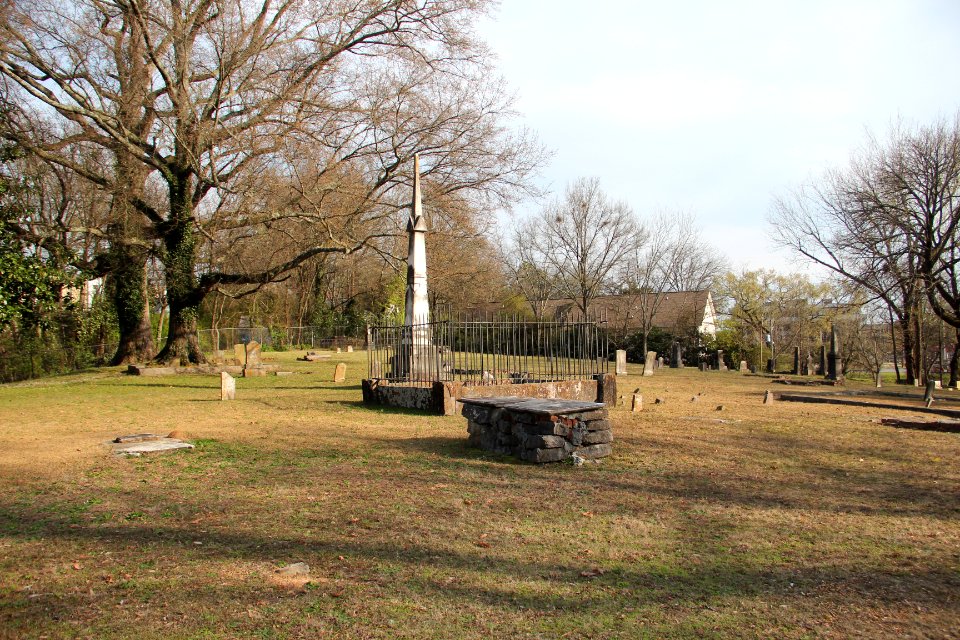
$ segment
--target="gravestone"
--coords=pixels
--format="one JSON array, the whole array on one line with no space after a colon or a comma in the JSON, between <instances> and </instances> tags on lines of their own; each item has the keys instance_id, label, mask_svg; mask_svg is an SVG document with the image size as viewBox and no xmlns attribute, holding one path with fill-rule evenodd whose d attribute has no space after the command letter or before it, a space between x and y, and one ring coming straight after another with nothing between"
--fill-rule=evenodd
<instances>
[{"instance_id":1,"label":"gravestone","mask_svg":"<svg viewBox=\"0 0 960 640\"><path fill-rule=\"evenodd\" d=\"M257 366L261 365L261 345L256 341L250 341L246 346L246 360L245 364L251 366Z\"/></svg>"},{"instance_id":2,"label":"gravestone","mask_svg":"<svg viewBox=\"0 0 960 640\"><path fill-rule=\"evenodd\" d=\"M741 373L745 373L749 372L749 368L748 364L746 360L741 360L739 366L739 370Z\"/></svg>"},{"instance_id":3,"label":"gravestone","mask_svg":"<svg viewBox=\"0 0 960 640\"><path fill-rule=\"evenodd\" d=\"M643 376L648 377L653 375L657 354L653 351L647 351L644 363Z\"/></svg>"},{"instance_id":4,"label":"gravestone","mask_svg":"<svg viewBox=\"0 0 960 640\"><path fill-rule=\"evenodd\" d=\"M774 394L768 390L765 392L763 404L766 405L772 405L774 402Z\"/></svg>"},{"instance_id":5,"label":"gravestone","mask_svg":"<svg viewBox=\"0 0 960 640\"><path fill-rule=\"evenodd\" d=\"M334 382L337 383L344 382L346 375L346 364L340 361L336 366L334 378Z\"/></svg>"},{"instance_id":6,"label":"gravestone","mask_svg":"<svg viewBox=\"0 0 960 640\"><path fill-rule=\"evenodd\" d=\"M228 372L223 371L221 374L221 401L231 400L235 400L236 381Z\"/></svg>"},{"instance_id":7,"label":"gravestone","mask_svg":"<svg viewBox=\"0 0 960 640\"><path fill-rule=\"evenodd\" d=\"M661 356L657 358L657 367L658 369L663 367L664 363L664 358Z\"/></svg>"},{"instance_id":8,"label":"gravestone","mask_svg":"<svg viewBox=\"0 0 960 640\"><path fill-rule=\"evenodd\" d=\"M352 345L348 345L346 349L347 349L347 353L352 353L353 351L353 347Z\"/></svg>"},{"instance_id":9,"label":"gravestone","mask_svg":"<svg viewBox=\"0 0 960 640\"><path fill-rule=\"evenodd\" d=\"M769 373L775 373L775 361L772 357L767 360L766 368L766 372Z\"/></svg>"},{"instance_id":10,"label":"gravestone","mask_svg":"<svg viewBox=\"0 0 960 640\"><path fill-rule=\"evenodd\" d=\"M682 355L682 350L681 346L679 342L674 342L672 346L672 351L670 365L671 368L683 368Z\"/></svg>"},{"instance_id":11,"label":"gravestone","mask_svg":"<svg viewBox=\"0 0 960 640\"><path fill-rule=\"evenodd\" d=\"M717 350L716 354L717 366L717 370L722 371L726 371L727 367L725 363L723 350Z\"/></svg>"},{"instance_id":12,"label":"gravestone","mask_svg":"<svg viewBox=\"0 0 960 640\"><path fill-rule=\"evenodd\" d=\"M342 353L342 351L341 347L337 347L336 349L336 353Z\"/></svg>"},{"instance_id":13,"label":"gravestone","mask_svg":"<svg viewBox=\"0 0 960 640\"><path fill-rule=\"evenodd\" d=\"M637 393L633 393L632 401L631 412L638 412L642 410L642 395Z\"/></svg>"},{"instance_id":14,"label":"gravestone","mask_svg":"<svg viewBox=\"0 0 960 640\"><path fill-rule=\"evenodd\" d=\"M243 365L245 358L245 344L234 344L234 356L238 364Z\"/></svg>"},{"instance_id":15,"label":"gravestone","mask_svg":"<svg viewBox=\"0 0 960 640\"><path fill-rule=\"evenodd\" d=\"M821 345L820 352L820 358L819 366L818 370L820 375L826 376L827 372L827 351L825 345Z\"/></svg>"},{"instance_id":16,"label":"gravestone","mask_svg":"<svg viewBox=\"0 0 960 640\"><path fill-rule=\"evenodd\" d=\"M816 368L813 355L809 353L806 360L806 368L805 375L811 376L816 374Z\"/></svg>"},{"instance_id":17,"label":"gravestone","mask_svg":"<svg viewBox=\"0 0 960 640\"><path fill-rule=\"evenodd\" d=\"M627 355L625 350L616 350L616 375L627 375L626 359L626 355Z\"/></svg>"},{"instance_id":18,"label":"gravestone","mask_svg":"<svg viewBox=\"0 0 960 640\"><path fill-rule=\"evenodd\" d=\"M800 347L794 347L793 363L793 367L792 371L793 375L800 375L801 371L800 354Z\"/></svg>"}]
</instances>

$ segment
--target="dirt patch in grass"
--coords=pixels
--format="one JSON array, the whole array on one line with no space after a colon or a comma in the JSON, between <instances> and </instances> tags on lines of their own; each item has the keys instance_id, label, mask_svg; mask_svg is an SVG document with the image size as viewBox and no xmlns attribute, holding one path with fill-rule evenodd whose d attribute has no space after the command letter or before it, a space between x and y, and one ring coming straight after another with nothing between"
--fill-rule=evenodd
<instances>
[{"instance_id":1,"label":"dirt patch in grass","mask_svg":"<svg viewBox=\"0 0 960 640\"><path fill-rule=\"evenodd\" d=\"M237 401L220 403L218 377L132 378L111 371L0 390L0 638L149 638L722 637L952 637L960 625L960 435L895 429L878 424L883 410L823 405L761 404L767 380L733 373L663 370L652 378L620 377L621 391L642 388L644 412L614 408L615 454L598 466L529 465L467 447L464 419L366 408L359 402L364 353L344 354L329 361L299 364L295 352L264 355L296 372L292 377L237 379ZM103 443L119 434L186 430L196 450L133 460L113 457ZM310 564L309 577L282 578L275 569L298 561ZM339 360L349 363L347 383L333 384L333 369Z\"/></svg>"}]
</instances>

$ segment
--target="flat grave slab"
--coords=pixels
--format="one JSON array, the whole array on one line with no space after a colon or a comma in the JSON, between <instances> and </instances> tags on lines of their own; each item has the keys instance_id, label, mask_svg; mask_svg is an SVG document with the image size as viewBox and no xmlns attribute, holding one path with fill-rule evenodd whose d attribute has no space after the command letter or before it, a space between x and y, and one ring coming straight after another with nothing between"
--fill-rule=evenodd
<instances>
[{"instance_id":1,"label":"flat grave slab","mask_svg":"<svg viewBox=\"0 0 960 640\"><path fill-rule=\"evenodd\" d=\"M194 448L194 445L179 439L166 437L155 434L144 433L117 437L110 444L115 454L136 457L146 454L161 453Z\"/></svg>"}]
</instances>

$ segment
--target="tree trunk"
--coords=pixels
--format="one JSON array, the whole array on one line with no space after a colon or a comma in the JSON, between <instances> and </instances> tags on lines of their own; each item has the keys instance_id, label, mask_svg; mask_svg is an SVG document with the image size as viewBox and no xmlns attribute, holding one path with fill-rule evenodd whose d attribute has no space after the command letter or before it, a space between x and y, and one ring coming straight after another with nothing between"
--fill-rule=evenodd
<instances>
[{"instance_id":1,"label":"tree trunk","mask_svg":"<svg viewBox=\"0 0 960 640\"><path fill-rule=\"evenodd\" d=\"M154 355L154 344L150 320L145 260L138 252L121 250L115 253L115 257L111 290L118 321L119 341L117 349L110 364L117 365L149 361Z\"/></svg>"},{"instance_id":2,"label":"tree trunk","mask_svg":"<svg viewBox=\"0 0 960 640\"><path fill-rule=\"evenodd\" d=\"M913 323L913 318L911 314L905 314L899 319L903 335L903 349L904 363L906 370L906 384L911 385L915 382L917 373L915 360L916 344Z\"/></svg>"},{"instance_id":3,"label":"tree trunk","mask_svg":"<svg viewBox=\"0 0 960 640\"><path fill-rule=\"evenodd\" d=\"M181 367L191 363L198 364L206 361L200 348L197 333L197 322L203 297L198 287L195 265L196 234L193 225L189 196L191 180L184 178L170 182L171 229L164 237L165 252L164 259L168 303L170 311L167 340L165 346L155 359L162 364L180 363Z\"/></svg>"},{"instance_id":4,"label":"tree trunk","mask_svg":"<svg viewBox=\"0 0 960 640\"><path fill-rule=\"evenodd\" d=\"M959 380L960 382L960 328L957 327L953 353L950 359L950 376L948 386L955 389Z\"/></svg>"}]
</instances>

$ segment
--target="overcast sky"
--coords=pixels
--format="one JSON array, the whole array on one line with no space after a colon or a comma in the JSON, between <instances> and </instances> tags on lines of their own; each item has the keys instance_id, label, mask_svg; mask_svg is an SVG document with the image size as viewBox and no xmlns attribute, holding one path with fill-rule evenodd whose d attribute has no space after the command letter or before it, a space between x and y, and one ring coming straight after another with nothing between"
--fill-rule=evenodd
<instances>
[{"instance_id":1,"label":"overcast sky","mask_svg":"<svg viewBox=\"0 0 960 640\"><path fill-rule=\"evenodd\" d=\"M503 0L499 11L478 30L498 56L500 69L516 92L523 119L556 154L544 172L544 184L557 193L578 176L596 176L610 196L627 201L641 216L665 209L695 213L706 236L729 257L734 267L796 269L796 258L773 249L766 220L774 197L834 166L842 165L871 132L882 136L896 118L926 123L960 109L960 0L847 1L831 0L690 2L605 0ZM539 208L530 202L518 209L519 216Z\"/></svg>"}]
</instances>

